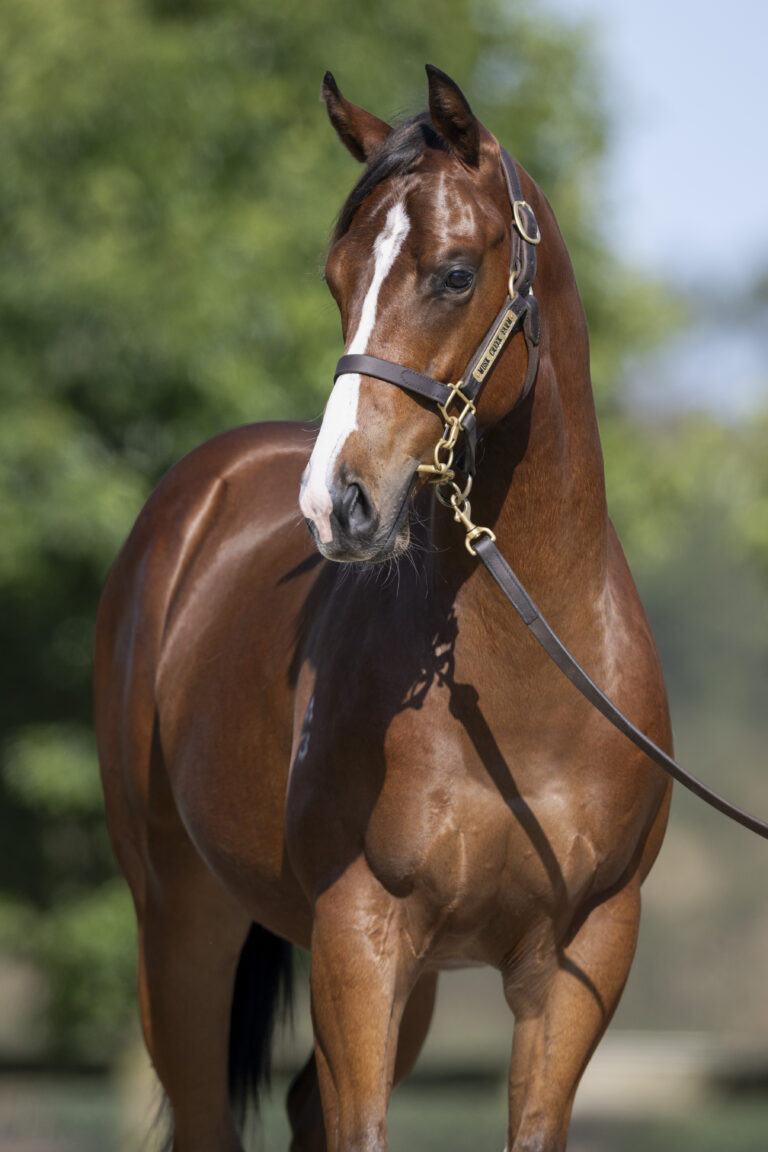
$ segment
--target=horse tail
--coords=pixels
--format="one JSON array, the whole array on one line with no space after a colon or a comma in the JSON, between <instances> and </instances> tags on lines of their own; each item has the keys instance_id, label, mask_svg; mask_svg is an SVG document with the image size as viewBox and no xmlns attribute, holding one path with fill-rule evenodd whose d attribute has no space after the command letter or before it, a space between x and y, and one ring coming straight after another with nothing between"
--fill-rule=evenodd
<instances>
[{"instance_id":1,"label":"horse tail","mask_svg":"<svg viewBox=\"0 0 768 1152\"><path fill-rule=\"evenodd\" d=\"M240 955L235 980L231 1011L229 1047L229 1092L234 1117L242 1127L249 1102L257 1107L260 1088L269 1087L271 1078L271 1048L274 1029L277 1019L290 1014L293 990L292 946L288 942L254 922L251 927Z\"/></svg>"}]
</instances>

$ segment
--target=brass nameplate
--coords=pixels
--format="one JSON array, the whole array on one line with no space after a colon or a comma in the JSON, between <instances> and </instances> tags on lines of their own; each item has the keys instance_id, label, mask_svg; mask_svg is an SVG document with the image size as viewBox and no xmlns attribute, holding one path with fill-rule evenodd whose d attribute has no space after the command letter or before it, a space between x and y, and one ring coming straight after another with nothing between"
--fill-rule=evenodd
<instances>
[{"instance_id":1,"label":"brass nameplate","mask_svg":"<svg viewBox=\"0 0 768 1152\"><path fill-rule=\"evenodd\" d=\"M490 340L479 362L472 375L477 382L481 383L492 366L495 359L503 348L505 343L517 324L518 318L513 310L509 308Z\"/></svg>"}]
</instances>

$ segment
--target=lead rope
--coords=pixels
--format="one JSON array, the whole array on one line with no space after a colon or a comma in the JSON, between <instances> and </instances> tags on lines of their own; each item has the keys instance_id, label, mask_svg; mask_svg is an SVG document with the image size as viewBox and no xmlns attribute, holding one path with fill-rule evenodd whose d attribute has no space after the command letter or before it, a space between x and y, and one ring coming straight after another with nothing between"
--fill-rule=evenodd
<instances>
[{"instance_id":1,"label":"lead rope","mask_svg":"<svg viewBox=\"0 0 768 1152\"><path fill-rule=\"evenodd\" d=\"M630 721L589 676L553 630L497 547L494 532L473 522L468 497L473 482L470 475L463 489L457 481L452 467L455 447L463 430L463 420L471 413L474 418L474 404L461 391L457 385L453 385L451 399L444 405L438 405L446 424L443 436L435 447L434 464L420 466L419 471L430 473L439 501L453 511L455 520L465 528L465 545L470 554L479 559L532 634L550 658L590 704L652 760L677 781L712 807L763 838L768 839L768 824L732 804L682 767ZM452 416L447 411L453 399L463 406L459 413Z\"/></svg>"}]
</instances>

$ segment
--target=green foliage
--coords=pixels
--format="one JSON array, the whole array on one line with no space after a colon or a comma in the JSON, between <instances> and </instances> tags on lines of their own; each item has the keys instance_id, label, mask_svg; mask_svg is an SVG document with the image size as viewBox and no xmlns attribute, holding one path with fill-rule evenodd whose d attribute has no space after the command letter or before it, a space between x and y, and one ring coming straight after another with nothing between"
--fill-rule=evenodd
<instances>
[{"instance_id":1,"label":"green foliage","mask_svg":"<svg viewBox=\"0 0 768 1152\"><path fill-rule=\"evenodd\" d=\"M51 1045L57 1053L108 1057L132 999L133 919L108 849L90 737L90 652L95 605L106 571L151 485L184 451L221 430L247 420L316 416L322 408L340 343L336 310L321 280L325 245L336 212L359 170L330 131L318 94L323 72L331 67L347 95L385 117L420 108L425 100L424 61L435 62L462 81L478 113L536 177L554 204L575 262L591 325L595 373L612 456L642 477L642 448L617 415L615 388L626 356L664 335L647 286L616 266L601 238L600 167L607 131L606 107L588 34L515 0L397 0L262 3L258 0L56 0L6 0L0 13L0 224L4 243L0 271L0 534L0 644L6 657L0 708L0 835L2 839L0 931L45 968L51 991ZM619 467L614 475L621 515L628 523L647 497L648 483L625 480Z\"/></svg>"},{"instance_id":2,"label":"green foliage","mask_svg":"<svg viewBox=\"0 0 768 1152\"><path fill-rule=\"evenodd\" d=\"M601 421L601 437L606 460L607 485L612 518L637 576L642 572L661 570L679 545L680 528L694 505L709 503L723 512L727 502L720 491L731 449L731 439L728 431L712 419L702 416L682 418L650 428L620 412L610 412ZM718 462L719 468L713 468L713 461Z\"/></svg>"},{"instance_id":3,"label":"green foliage","mask_svg":"<svg viewBox=\"0 0 768 1152\"><path fill-rule=\"evenodd\" d=\"M765 447L768 442L768 412L764 412L753 424L738 430L731 448L731 465L729 472L728 500L732 519L746 552L757 564L764 574L768 575L768 454Z\"/></svg>"},{"instance_id":4,"label":"green foliage","mask_svg":"<svg viewBox=\"0 0 768 1152\"><path fill-rule=\"evenodd\" d=\"M9 791L19 802L47 817L84 816L100 809L100 790L98 776L93 770L93 742L89 734L73 726L55 725L38 725L25 732L18 733L8 748L5 759L5 781Z\"/></svg>"},{"instance_id":5,"label":"green foliage","mask_svg":"<svg viewBox=\"0 0 768 1152\"><path fill-rule=\"evenodd\" d=\"M49 975L48 1027L53 1056L65 1061L75 1054L95 1061L120 1050L129 1024L136 1014L134 1002L135 970L135 930L131 900L123 879L114 879L78 899L60 902L46 918L39 922L34 952Z\"/></svg>"}]
</instances>

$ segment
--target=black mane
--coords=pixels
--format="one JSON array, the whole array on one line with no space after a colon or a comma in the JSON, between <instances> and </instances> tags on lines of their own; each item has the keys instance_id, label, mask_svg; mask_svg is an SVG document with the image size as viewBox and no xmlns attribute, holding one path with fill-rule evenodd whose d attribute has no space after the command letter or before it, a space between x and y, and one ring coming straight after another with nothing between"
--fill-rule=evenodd
<instances>
[{"instance_id":1,"label":"black mane","mask_svg":"<svg viewBox=\"0 0 768 1152\"><path fill-rule=\"evenodd\" d=\"M407 172L427 149L449 151L449 146L434 127L427 112L422 112L410 118L395 128L376 153L341 208L332 237L332 245L347 232L358 208L371 192L391 176Z\"/></svg>"}]
</instances>

